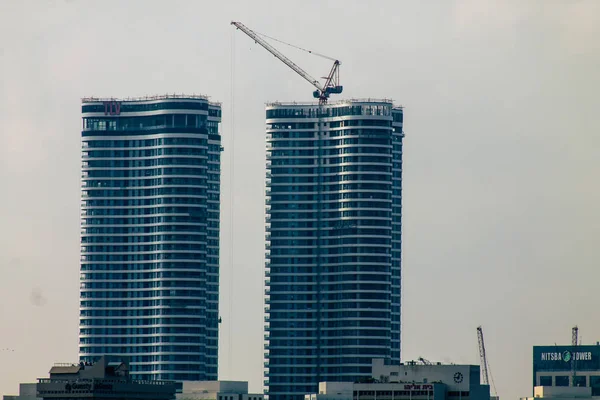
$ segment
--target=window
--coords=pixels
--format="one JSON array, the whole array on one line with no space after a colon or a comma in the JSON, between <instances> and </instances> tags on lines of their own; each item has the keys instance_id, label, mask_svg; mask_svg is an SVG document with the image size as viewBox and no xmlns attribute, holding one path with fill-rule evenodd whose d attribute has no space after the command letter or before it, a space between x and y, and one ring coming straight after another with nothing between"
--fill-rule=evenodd
<instances>
[{"instance_id":1,"label":"window","mask_svg":"<svg viewBox=\"0 0 600 400\"><path fill-rule=\"evenodd\" d=\"M600 396L600 376L590 376L590 385L592 388L592 396Z\"/></svg>"},{"instance_id":2,"label":"window","mask_svg":"<svg viewBox=\"0 0 600 400\"><path fill-rule=\"evenodd\" d=\"M552 377L550 376L541 376L539 380L540 382L540 386L552 386Z\"/></svg>"},{"instance_id":3,"label":"window","mask_svg":"<svg viewBox=\"0 0 600 400\"><path fill-rule=\"evenodd\" d=\"M572 386L579 387L587 387L586 376L576 376L572 379L574 379L574 385Z\"/></svg>"},{"instance_id":4,"label":"window","mask_svg":"<svg viewBox=\"0 0 600 400\"><path fill-rule=\"evenodd\" d=\"M569 376L556 376L555 379L555 386L566 387L570 386L569 385Z\"/></svg>"}]
</instances>

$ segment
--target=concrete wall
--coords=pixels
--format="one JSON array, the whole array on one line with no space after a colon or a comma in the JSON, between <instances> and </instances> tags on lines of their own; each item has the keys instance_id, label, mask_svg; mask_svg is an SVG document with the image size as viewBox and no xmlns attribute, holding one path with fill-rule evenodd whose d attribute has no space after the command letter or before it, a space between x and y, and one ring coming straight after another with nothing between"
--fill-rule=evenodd
<instances>
[{"instance_id":1,"label":"concrete wall","mask_svg":"<svg viewBox=\"0 0 600 400\"><path fill-rule=\"evenodd\" d=\"M33 397L33 398L37 397L37 383L21 383L19 386L19 395L21 398L26 397Z\"/></svg>"},{"instance_id":2,"label":"concrete wall","mask_svg":"<svg viewBox=\"0 0 600 400\"><path fill-rule=\"evenodd\" d=\"M227 393L248 394L248 382L242 381L183 381L182 393L188 394L213 393Z\"/></svg>"},{"instance_id":3,"label":"concrete wall","mask_svg":"<svg viewBox=\"0 0 600 400\"><path fill-rule=\"evenodd\" d=\"M37 397L37 383L21 383L19 386L19 395L4 395L2 400L42 400Z\"/></svg>"},{"instance_id":4,"label":"concrete wall","mask_svg":"<svg viewBox=\"0 0 600 400\"><path fill-rule=\"evenodd\" d=\"M264 400L264 394L248 394L248 382L244 381L184 381L182 384L182 392L176 395L177 400Z\"/></svg>"},{"instance_id":5,"label":"concrete wall","mask_svg":"<svg viewBox=\"0 0 600 400\"><path fill-rule=\"evenodd\" d=\"M341 395L343 394L347 395L348 393L352 398L353 390L353 383L349 382L319 382L319 394Z\"/></svg>"},{"instance_id":6,"label":"concrete wall","mask_svg":"<svg viewBox=\"0 0 600 400\"><path fill-rule=\"evenodd\" d=\"M553 397L566 398L564 397L573 398L587 398L591 397L591 387L561 387L539 386L534 387L534 397L540 397L545 398Z\"/></svg>"}]
</instances>

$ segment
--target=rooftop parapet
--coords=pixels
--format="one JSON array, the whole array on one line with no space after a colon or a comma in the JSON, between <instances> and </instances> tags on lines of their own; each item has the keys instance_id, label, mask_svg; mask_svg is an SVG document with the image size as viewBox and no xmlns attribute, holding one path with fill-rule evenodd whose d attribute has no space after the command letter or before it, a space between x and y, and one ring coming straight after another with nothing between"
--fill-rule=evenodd
<instances>
[{"instance_id":1,"label":"rooftop parapet","mask_svg":"<svg viewBox=\"0 0 600 400\"><path fill-rule=\"evenodd\" d=\"M111 101L136 102L151 101L155 101L175 99L189 99L204 100L209 101L210 105L221 105L221 102L210 102L210 96L199 94L167 94L163 95L144 96L134 97L119 98L115 97L82 97L82 103L106 102Z\"/></svg>"}]
</instances>

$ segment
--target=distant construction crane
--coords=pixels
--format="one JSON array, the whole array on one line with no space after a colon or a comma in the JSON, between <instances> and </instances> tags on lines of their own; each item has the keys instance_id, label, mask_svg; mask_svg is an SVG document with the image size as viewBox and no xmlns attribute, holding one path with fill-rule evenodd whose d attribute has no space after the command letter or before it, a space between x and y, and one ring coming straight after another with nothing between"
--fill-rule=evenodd
<instances>
[{"instance_id":1,"label":"distant construction crane","mask_svg":"<svg viewBox=\"0 0 600 400\"><path fill-rule=\"evenodd\" d=\"M483 384L489 386L490 384L489 376L491 376L491 372L488 377L489 364L488 364L485 347L484 340L483 331L481 326L477 327L477 332L481 364L481 368L483 380ZM496 387L495 389L495 384L492 376L492 387L494 392L494 396L497 396Z\"/></svg>"},{"instance_id":2,"label":"distant construction crane","mask_svg":"<svg viewBox=\"0 0 600 400\"><path fill-rule=\"evenodd\" d=\"M573 346L571 358L572 380L572 386L576 386L575 380L576 376L576 367L575 358L576 346L578 346L578 326L574 326L572 329L572 346Z\"/></svg>"},{"instance_id":3,"label":"distant construction crane","mask_svg":"<svg viewBox=\"0 0 600 400\"><path fill-rule=\"evenodd\" d=\"M318 80L309 75L309 74L260 37L266 35L261 35L245 26L240 22L233 21L230 23L240 30L268 51L307 81L317 89L313 93L314 98L318 98L321 105L326 104L328 99L331 94L338 94L342 93L343 89L339 82L339 68L341 64L339 60L320 54L283 42L282 43L286 44L309 53L315 55L334 61L333 65L327 77L324 76L325 82L322 86Z\"/></svg>"},{"instance_id":4,"label":"distant construction crane","mask_svg":"<svg viewBox=\"0 0 600 400\"><path fill-rule=\"evenodd\" d=\"M428 360L423 358L424 357L419 357L418 360L420 362L424 365L433 365L433 363L432 362Z\"/></svg>"}]
</instances>

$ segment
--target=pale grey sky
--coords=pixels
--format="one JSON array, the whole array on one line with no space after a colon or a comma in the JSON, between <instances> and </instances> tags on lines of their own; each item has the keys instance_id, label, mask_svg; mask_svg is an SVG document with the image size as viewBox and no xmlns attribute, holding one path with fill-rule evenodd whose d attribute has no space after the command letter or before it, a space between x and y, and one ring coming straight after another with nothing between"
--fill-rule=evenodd
<instances>
[{"instance_id":1,"label":"pale grey sky","mask_svg":"<svg viewBox=\"0 0 600 400\"><path fill-rule=\"evenodd\" d=\"M483 324L491 368L500 396L507 399L530 394L532 344L569 343L571 326L578 323L584 343L600 341L600 321L595 315L598 309L600 214L600 122L600 1L347 1L32 1L0 0L0 369L0 394L17 391L18 383L46 376L52 363L77 359L79 238L80 98L84 96L130 96L171 93L205 93L224 103L222 131L224 139L222 229L221 379L249 380L252 390L261 390L263 347L264 169L264 102L278 100L311 100L311 86L228 23L238 19L253 29L340 59L344 97L385 97L405 106L403 261L403 358L478 363L476 327ZM316 77L327 73L328 61L279 47ZM232 216L234 231L233 294L230 229ZM228 205L232 189L235 198L233 211ZM233 165L234 187L229 176Z\"/></svg>"}]
</instances>

